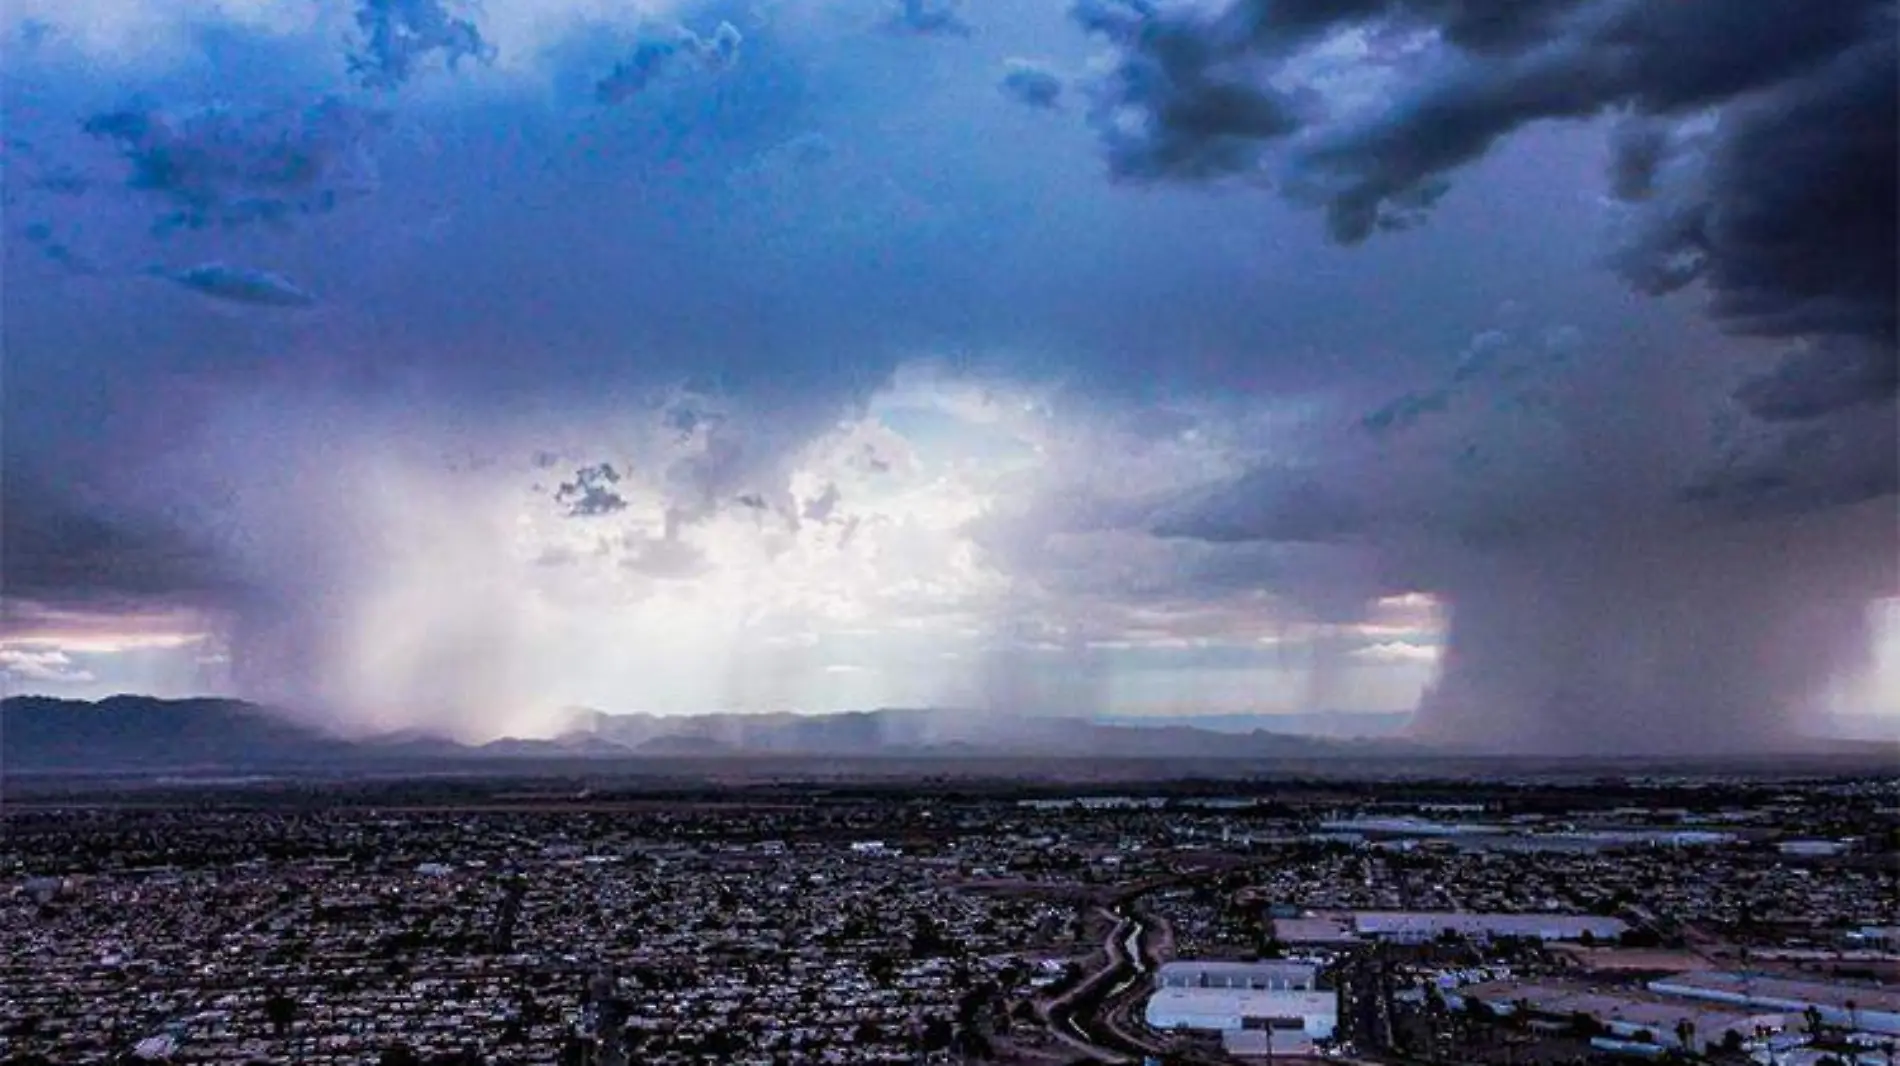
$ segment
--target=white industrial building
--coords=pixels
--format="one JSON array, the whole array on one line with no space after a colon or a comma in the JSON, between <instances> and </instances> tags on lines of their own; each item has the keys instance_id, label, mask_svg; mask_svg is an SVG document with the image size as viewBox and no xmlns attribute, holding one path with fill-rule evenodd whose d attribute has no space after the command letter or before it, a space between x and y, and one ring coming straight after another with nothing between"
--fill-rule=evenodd
<instances>
[{"instance_id":1,"label":"white industrial building","mask_svg":"<svg viewBox=\"0 0 1900 1066\"><path fill-rule=\"evenodd\" d=\"M1504 980L1464 986L1446 992L1443 997L1449 1010L1463 1010L1467 1000L1478 1000L1504 1016L1522 1011L1562 1021L1583 1014L1596 1020L1613 1039L1656 1048L1682 1047L1701 1053L1721 1044L1731 1031L1744 1040L1751 1038L1759 1031L1783 1029L1787 1022L1785 1016L1683 1001L1660 995L1595 989L1553 981L1518 981Z\"/></svg>"},{"instance_id":2,"label":"white industrial building","mask_svg":"<svg viewBox=\"0 0 1900 1066\"><path fill-rule=\"evenodd\" d=\"M1512 914L1453 912L1356 911L1324 913L1296 919L1276 919L1273 924L1274 936L1289 944L1337 944L1363 940L1383 940L1405 943L1424 943L1448 934L1478 940L1508 937L1549 941L1577 941L1589 937L1598 940L1613 940L1629 929L1626 923L1616 918L1576 914Z\"/></svg>"},{"instance_id":3,"label":"white industrial building","mask_svg":"<svg viewBox=\"0 0 1900 1066\"><path fill-rule=\"evenodd\" d=\"M1726 972L1690 972L1652 981L1647 987L1653 992L1758 1010L1783 1011L1798 1018L1812 1005L1825 1023L1870 1033L1900 1035L1900 988L1796 980Z\"/></svg>"},{"instance_id":4,"label":"white industrial building","mask_svg":"<svg viewBox=\"0 0 1900 1066\"><path fill-rule=\"evenodd\" d=\"M1384 939L1402 942L1425 942L1448 933L1476 939L1511 937L1552 941L1580 940L1586 935L1602 940L1615 939L1628 929L1626 922L1613 918L1574 914L1506 914L1447 912L1405 912L1363 911L1354 913L1353 922L1356 933L1363 939Z\"/></svg>"},{"instance_id":5,"label":"white industrial building","mask_svg":"<svg viewBox=\"0 0 1900 1066\"><path fill-rule=\"evenodd\" d=\"M1157 988L1205 988L1284 991L1310 991L1316 988L1317 969L1309 963L1274 960L1256 962L1176 960L1161 965L1156 972Z\"/></svg>"},{"instance_id":6,"label":"white industrial building","mask_svg":"<svg viewBox=\"0 0 1900 1066\"><path fill-rule=\"evenodd\" d=\"M1308 964L1277 961L1250 963L1211 961L1173 961L1156 971L1156 988L1147 1005L1145 1015L1148 1026L1161 1031L1184 1029L1219 1032L1226 1050L1235 1055L1291 1054L1311 1048L1314 1041L1332 1037L1337 1024L1338 1004L1336 992L1318 990L1316 969Z\"/></svg>"},{"instance_id":7,"label":"white industrial building","mask_svg":"<svg viewBox=\"0 0 1900 1066\"><path fill-rule=\"evenodd\" d=\"M1782 841L1776 845L1779 853L1786 856L1807 858L1836 857L1847 853L1851 849L1846 842L1830 840L1799 839Z\"/></svg>"}]
</instances>

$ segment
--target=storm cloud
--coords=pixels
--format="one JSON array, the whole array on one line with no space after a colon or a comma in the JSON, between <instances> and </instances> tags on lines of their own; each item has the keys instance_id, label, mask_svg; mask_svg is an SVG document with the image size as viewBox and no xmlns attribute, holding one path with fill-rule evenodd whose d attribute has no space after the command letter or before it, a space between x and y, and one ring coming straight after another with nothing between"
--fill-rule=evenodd
<instances>
[{"instance_id":1,"label":"storm cloud","mask_svg":"<svg viewBox=\"0 0 1900 1066\"><path fill-rule=\"evenodd\" d=\"M156 267L150 272L213 299L258 306L283 308L312 306L317 302L315 296L284 277L268 271L233 266L221 263L206 263L175 272Z\"/></svg>"},{"instance_id":2,"label":"storm cloud","mask_svg":"<svg viewBox=\"0 0 1900 1066\"><path fill-rule=\"evenodd\" d=\"M1030 107L1048 109L1059 106L1065 80L1059 74L1045 65L1022 59L1012 59L1007 62L999 86L1006 95Z\"/></svg>"},{"instance_id":3,"label":"storm cloud","mask_svg":"<svg viewBox=\"0 0 1900 1066\"><path fill-rule=\"evenodd\" d=\"M156 617L230 661L223 687L357 729L424 726L475 736L542 730L564 704L677 711L946 704L1022 714L1411 706L1425 735L1508 750L1660 750L1710 734L1767 747L1800 730L1828 690L1869 668L1868 604L1893 594L1893 174L1892 3L1379 0L985 6L975 33L958 5L671 3L618 14L584 2L336 2L304 9L154 10L151 23L60 21L6 35L7 193L3 557L9 617L81 617L62 633ZM0 631L10 671L66 693L119 683L112 656Z\"/></svg>"},{"instance_id":4,"label":"storm cloud","mask_svg":"<svg viewBox=\"0 0 1900 1066\"><path fill-rule=\"evenodd\" d=\"M1267 0L1233 0L1215 13L1132 0L1085 0L1074 8L1078 22L1114 45L1114 64L1101 85L1096 119L1113 174L1140 179L1215 179L1270 170L1289 196L1323 206L1333 237L1348 243L1412 223L1445 192L1448 178L1533 122L1617 113L1641 116L1618 141L1615 190L1625 200L1654 202L1627 261L1642 288L1664 291L1701 279L1710 289L1712 313L1739 331L1775 335L1844 332L1894 339L1896 132L1896 9L1891 0L1855 0L1820 6L1786 0L1740 5L1707 0L1660 4L1631 0L1525 3L1378 2L1313 5ZM1336 116L1283 83L1301 72L1292 60L1301 46L1324 34L1399 32L1435 35L1439 43L1422 55L1392 60L1392 100L1369 114ZM1678 195L1656 195L1652 186L1669 145L1669 124L1699 118L1718 108L1714 130L1691 147L1697 172ZM1684 264L1660 273L1661 260Z\"/></svg>"},{"instance_id":5,"label":"storm cloud","mask_svg":"<svg viewBox=\"0 0 1900 1066\"><path fill-rule=\"evenodd\" d=\"M1708 381L1647 382L1638 371L1487 366L1493 355L1478 341L1443 384L1422 386L1373 406L1357 425L1384 449L1421 449L1402 461L1413 476L1395 485L1385 474L1398 452L1346 444L1307 466L1265 465L1156 529L1216 541L1357 543L1401 586L1428 589L1446 598L1451 621L1443 674L1420 710L1426 731L1478 743L1560 750L1691 745L1718 734L1742 746L1786 736L1789 709L1815 700L1865 647L1865 597L1892 589L1890 498L1895 482L1896 6L1887 0L1801 5L1596 1L1522 4L1234 0L1216 8L1083 0L1076 21L1113 47L1093 116L1112 175L1126 180L1272 183L1294 202L1323 209L1331 237L1352 244L1428 222L1457 176L1534 123L1619 116L1610 144L1612 219L1622 244L1610 257L1636 291L1664 295L1698 285L1710 317L1740 336L1803 339L1774 369L1743 376L1726 404ZM1631 474L1692 450L1644 433L1604 437L1590 423L1637 417L1678 421L1704 439L1706 469L1679 469L1658 484ZM1362 75L1385 87L1376 108L1349 106L1309 53L1324 42L1359 42ZM1534 447L1495 455L1493 442L1532 432ZM1766 545L1794 541L1799 559L1780 558ZM1527 475L1563 486L1556 496L1522 482ZM1524 493L1505 506L1494 493L1510 484Z\"/></svg>"},{"instance_id":6,"label":"storm cloud","mask_svg":"<svg viewBox=\"0 0 1900 1066\"><path fill-rule=\"evenodd\" d=\"M1867 600L1900 591L1900 568L1891 549L1900 531L1893 509L1893 410L1875 405L1858 420L1789 433L1750 420L1758 415L1808 421L1811 406L1833 410L1838 394L1815 396L1813 377L1797 366L1785 391L1743 387L1740 412L1716 390L1689 387L1708 369L1682 354L1649 353L1639 364L1566 335L1559 345L1489 332L1455 363L1448 381L1386 403L1367 416L1314 436L1313 453L1300 463L1263 466L1161 513L1155 532L1217 543L1314 544L1363 553L1373 562L1364 585L1324 587L1368 602L1401 591L1430 591L1447 606L1448 626L1440 673L1419 709L1419 735L1495 751L1682 751L1773 748L1790 743L1833 681L1857 668L1868 651ZM1706 469L1724 421L1747 437L1719 470ZM1672 432L1703 435L1705 448L1684 447ZM1865 386L1844 388L1865 402Z\"/></svg>"},{"instance_id":7,"label":"storm cloud","mask_svg":"<svg viewBox=\"0 0 1900 1066\"><path fill-rule=\"evenodd\" d=\"M286 226L308 216L327 214L373 190L378 180L368 145L381 123L379 115L332 96L303 106L248 110L211 104L178 112L138 105L98 113L83 120L84 132L115 147L125 164L124 188L155 205L154 233L263 224Z\"/></svg>"},{"instance_id":8,"label":"storm cloud","mask_svg":"<svg viewBox=\"0 0 1900 1066\"><path fill-rule=\"evenodd\" d=\"M475 21L439 0L364 0L354 19L361 37L360 46L348 56L349 69L364 87L390 90L407 82L421 63L437 55L451 71L465 60L486 63L494 61L496 48L484 39Z\"/></svg>"},{"instance_id":9,"label":"storm cloud","mask_svg":"<svg viewBox=\"0 0 1900 1066\"><path fill-rule=\"evenodd\" d=\"M643 39L596 84L595 95L604 104L620 103L643 91L655 80L682 62L692 62L704 70L716 73L731 67L737 60L742 39L740 31L729 22L722 22L709 37L702 37L686 27L675 27L671 33Z\"/></svg>"},{"instance_id":10,"label":"storm cloud","mask_svg":"<svg viewBox=\"0 0 1900 1066\"><path fill-rule=\"evenodd\" d=\"M890 31L926 36L967 37L973 32L972 25L962 17L959 0L892 0L891 9L884 24Z\"/></svg>"}]
</instances>

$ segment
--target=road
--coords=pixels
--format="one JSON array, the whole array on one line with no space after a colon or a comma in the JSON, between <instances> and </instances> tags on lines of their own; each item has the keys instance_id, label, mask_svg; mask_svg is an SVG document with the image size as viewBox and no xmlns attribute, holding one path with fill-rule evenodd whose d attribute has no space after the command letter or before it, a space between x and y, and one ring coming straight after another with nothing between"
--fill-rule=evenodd
<instances>
[{"instance_id":1,"label":"road","mask_svg":"<svg viewBox=\"0 0 1900 1066\"><path fill-rule=\"evenodd\" d=\"M1144 943L1149 927L1141 916L1131 912L1126 904L1119 904L1101 913L1113 923L1103 942L1104 964L1065 995L1050 1004L1047 1014L1049 1026L1059 1037L1099 1061L1116 1063L1137 1062L1156 1049L1127 1031L1121 1015L1146 992L1152 962Z\"/></svg>"}]
</instances>

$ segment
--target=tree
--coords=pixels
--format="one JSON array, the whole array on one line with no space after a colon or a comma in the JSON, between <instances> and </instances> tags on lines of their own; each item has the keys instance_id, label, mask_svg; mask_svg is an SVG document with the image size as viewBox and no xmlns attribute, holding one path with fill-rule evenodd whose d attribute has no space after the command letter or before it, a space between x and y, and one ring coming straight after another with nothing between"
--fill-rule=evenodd
<instances>
[{"instance_id":1,"label":"tree","mask_svg":"<svg viewBox=\"0 0 1900 1066\"><path fill-rule=\"evenodd\" d=\"M917 959L936 957L945 954L950 945L944 937L938 924L928 915L919 912L913 915L913 929L910 944L911 957Z\"/></svg>"},{"instance_id":2,"label":"tree","mask_svg":"<svg viewBox=\"0 0 1900 1066\"><path fill-rule=\"evenodd\" d=\"M297 1015L297 1004L280 988L272 990L265 1001L265 1014L276 1036L282 1038L287 1034Z\"/></svg>"}]
</instances>

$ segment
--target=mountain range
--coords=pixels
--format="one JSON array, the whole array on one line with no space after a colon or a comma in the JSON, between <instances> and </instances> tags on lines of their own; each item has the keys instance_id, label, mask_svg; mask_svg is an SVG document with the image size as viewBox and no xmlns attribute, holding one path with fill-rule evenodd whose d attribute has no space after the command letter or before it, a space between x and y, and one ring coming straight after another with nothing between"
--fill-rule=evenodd
<instances>
[{"instance_id":1,"label":"mountain range","mask_svg":"<svg viewBox=\"0 0 1900 1066\"><path fill-rule=\"evenodd\" d=\"M1409 746L1391 738L1367 741L1294 735L1222 720L1220 730L1188 722L1099 721L1051 716L1008 716L942 709L883 709L822 715L793 713L677 715L619 714L573 709L559 735L546 739L505 738L478 745L417 731L347 738L254 703L214 698L170 700L124 695L91 702L25 695L0 701L0 763L9 769L51 772L193 769L330 768L395 763L493 763L528 760L637 760L787 756L818 758L1295 759L1395 754Z\"/></svg>"}]
</instances>

